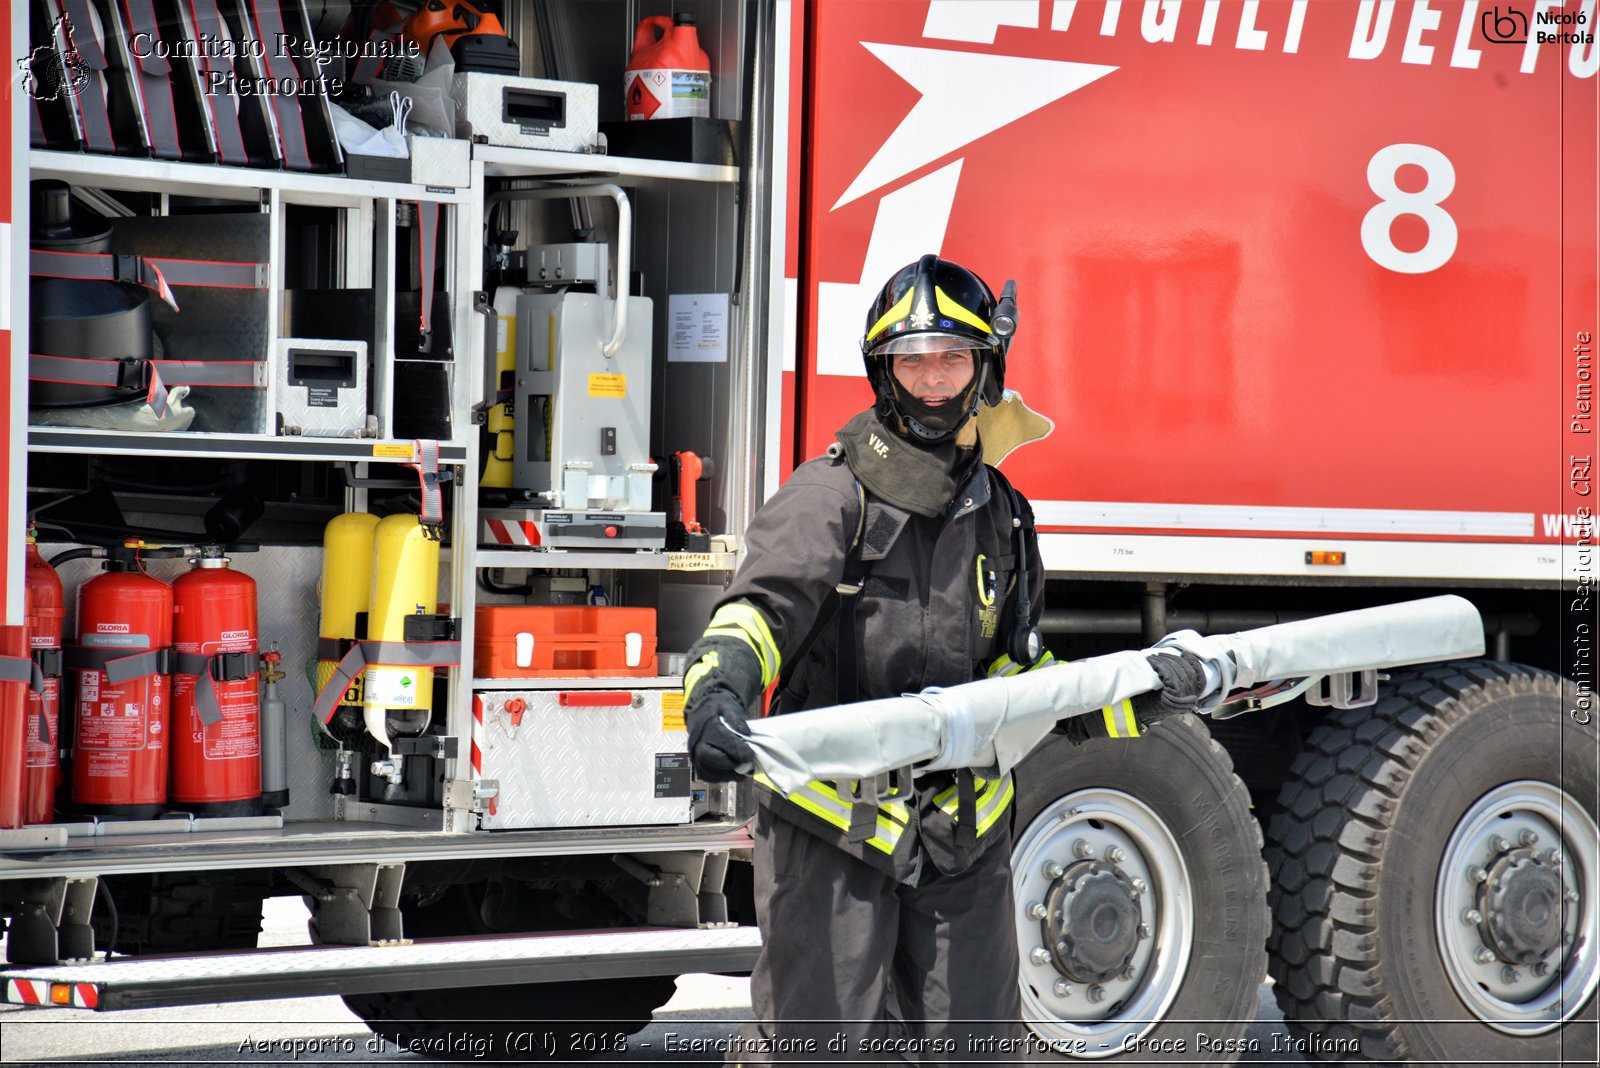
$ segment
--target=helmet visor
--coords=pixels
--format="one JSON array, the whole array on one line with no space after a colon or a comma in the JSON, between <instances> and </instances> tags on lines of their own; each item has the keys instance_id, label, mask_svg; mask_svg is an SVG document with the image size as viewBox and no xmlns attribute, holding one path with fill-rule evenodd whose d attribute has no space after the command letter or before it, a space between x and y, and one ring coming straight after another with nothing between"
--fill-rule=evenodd
<instances>
[{"instance_id":1,"label":"helmet visor","mask_svg":"<svg viewBox=\"0 0 1600 1068\"><path fill-rule=\"evenodd\" d=\"M953 334L924 332L894 336L873 347L872 353L891 356L901 354L938 355L948 353L974 351L975 345L972 338Z\"/></svg>"}]
</instances>

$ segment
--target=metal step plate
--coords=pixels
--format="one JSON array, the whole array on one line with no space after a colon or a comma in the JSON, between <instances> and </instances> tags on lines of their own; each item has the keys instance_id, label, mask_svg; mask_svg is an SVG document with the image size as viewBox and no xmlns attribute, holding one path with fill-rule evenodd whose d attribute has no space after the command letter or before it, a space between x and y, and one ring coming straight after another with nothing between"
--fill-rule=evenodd
<instances>
[{"instance_id":1,"label":"metal step plate","mask_svg":"<svg viewBox=\"0 0 1600 1068\"><path fill-rule=\"evenodd\" d=\"M365 947L318 946L225 953L207 953L0 971L6 1003L111 1010L471 985L550 982L697 972L744 972L753 967L762 941L755 927L730 926L701 929L665 928L420 940L411 943Z\"/></svg>"}]
</instances>

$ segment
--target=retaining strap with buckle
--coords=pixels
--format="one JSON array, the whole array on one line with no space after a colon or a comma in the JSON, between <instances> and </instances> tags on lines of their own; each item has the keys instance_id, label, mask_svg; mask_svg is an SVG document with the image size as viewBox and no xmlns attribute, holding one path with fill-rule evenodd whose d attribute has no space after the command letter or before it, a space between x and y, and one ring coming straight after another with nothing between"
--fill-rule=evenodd
<instances>
[{"instance_id":1,"label":"retaining strap with buckle","mask_svg":"<svg viewBox=\"0 0 1600 1068\"><path fill-rule=\"evenodd\" d=\"M24 683L32 693L43 694L45 676L38 661L34 657L0 656L0 683ZM38 705L39 723L38 737L48 745L52 742L43 703Z\"/></svg>"},{"instance_id":2,"label":"retaining strap with buckle","mask_svg":"<svg viewBox=\"0 0 1600 1068\"><path fill-rule=\"evenodd\" d=\"M418 472L420 485L421 499L420 517L423 525L436 526L443 522L442 505L442 495L439 487L442 480L439 471L439 444L436 440L414 439L415 462L404 465Z\"/></svg>"},{"instance_id":3,"label":"retaining strap with buckle","mask_svg":"<svg viewBox=\"0 0 1600 1068\"><path fill-rule=\"evenodd\" d=\"M257 653L253 651L229 651L212 654L202 654L178 652L173 655L173 675L196 677L196 686L194 696L196 710L203 725L208 726L221 722L223 715L215 688L215 683L248 679L258 672Z\"/></svg>"},{"instance_id":4,"label":"retaining strap with buckle","mask_svg":"<svg viewBox=\"0 0 1600 1068\"><path fill-rule=\"evenodd\" d=\"M124 648L69 646L64 649L64 664L68 669L103 672L112 686L148 676L169 674L170 670L171 650L167 647L130 651Z\"/></svg>"},{"instance_id":5,"label":"retaining strap with buckle","mask_svg":"<svg viewBox=\"0 0 1600 1068\"><path fill-rule=\"evenodd\" d=\"M461 643L457 641L423 642L402 642L368 640L353 642L337 663L333 673L316 697L312 712L324 726L331 720L346 692L355 679L370 666L415 667L454 667L461 663ZM318 639L319 657L326 648L337 648L344 643L338 639Z\"/></svg>"}]
</instances>

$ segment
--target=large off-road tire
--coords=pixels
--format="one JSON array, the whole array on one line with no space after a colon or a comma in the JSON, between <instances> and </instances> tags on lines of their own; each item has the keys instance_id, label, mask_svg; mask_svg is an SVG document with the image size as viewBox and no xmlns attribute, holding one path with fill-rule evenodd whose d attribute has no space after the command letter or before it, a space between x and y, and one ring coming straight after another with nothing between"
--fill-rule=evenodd
<instances>
[{"instance_id":1,"label":"large off-road tire","mask_svg":"<svg viewBox=\"0 0 1600 1068\"><path fill-rule=\"evenodd\" d=\"M1076 747L1063 737L1045 743L1019 768L1013 861L1024 1017L1039 1049L1046 1043L1066 1057L1231 1064L1245 1047L1244 1034L1257 1015L1268 922L1261 828L1251 814L1249 797L1226 754L1196 717L1183 716L1163 721L1137 740L1098 739Z\"/></svg>"},{"instance_id":2,"label":"large off-road tire","mask_svg":"<svg viewBox=\"0 0 1600 1068\"><path fill-rule=\"evenodd\" d=\"M97 947L121 954L154 954L188 951L254 950L261 927L263 898L269 893L270 874L262 871L242 870L193 873L142 874L105 877L92 919ZM115 947L109 944L115 927Z\"/></svg>"},{"instance_id":3,"label":"large off-road tire","mask_svg":"<svg viewBox=\"0 0 1600 1068\"><path fill-rule=\"evenodd\" d=\"M1577 691L1555 675L1516 664L1465 661L1395 672L1375 707L1335 711L1308 736L1268 831L1274 929L1269 949L1277 999L1303 1052L1315 1058L1342 1061L1596 1064L1597 874L1595 726L1576 722Z\"/></svg>"},{"instance_id":4,"label":"large off-road tire","mask_svg":"<svg viewBox=\"0 0 1600 1068\"><path fill-rule=\"evenodd\" d=\"M436 1060L525 1060L554 1063L614 1057L626 1047L621 1040L649 1024L654 1010L669 1001L676 991L675 976L641 977L344 995L345 1004L394 1050L412 1052ZM451 886L442 899L428 906L404 911L406 937L422 938L494 933L478 917L479 888L475 885Z\"/></svg>"}]
</instances>

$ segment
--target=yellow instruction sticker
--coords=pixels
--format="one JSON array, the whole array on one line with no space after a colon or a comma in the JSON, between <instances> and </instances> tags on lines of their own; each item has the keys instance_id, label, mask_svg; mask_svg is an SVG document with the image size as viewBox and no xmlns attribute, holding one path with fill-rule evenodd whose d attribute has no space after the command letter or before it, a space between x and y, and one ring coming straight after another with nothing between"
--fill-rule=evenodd
<instances>
[{"instance_id":1,"label":"yellow instruction sticker","mask_svg":"<svg viewBox=\"0 0 1600 1068\"><path fill-rule=\"evenodd\" d=\"M620 374L592 373L588 377L588 393L589 397L622 398L626 397L626 375Z\"/></svg>"},{"instance_id":2,"label":"yellow instruction sticker","mask_svg":"<svg viewBox=\"0 0 1600 1068\"><path fill-rule=\"evenodd\" d=\"M414 446L407 444L375 444L372 448L372 454L375 458L398 459L412 459L415 454Z\"/></svg>"},{"instance_id":3,"label":"yellow instruction sticker","mask_svg":"<svg viewBox=\"0 0 1600 1068\"><path fill-rule=\"evenodd\" d=\"M661 730L666 731L686 731L686 725L684 711L685 700L682 691L664 691L661 696L662 714L662 723Z\"/></svg>"}]
</instances>

